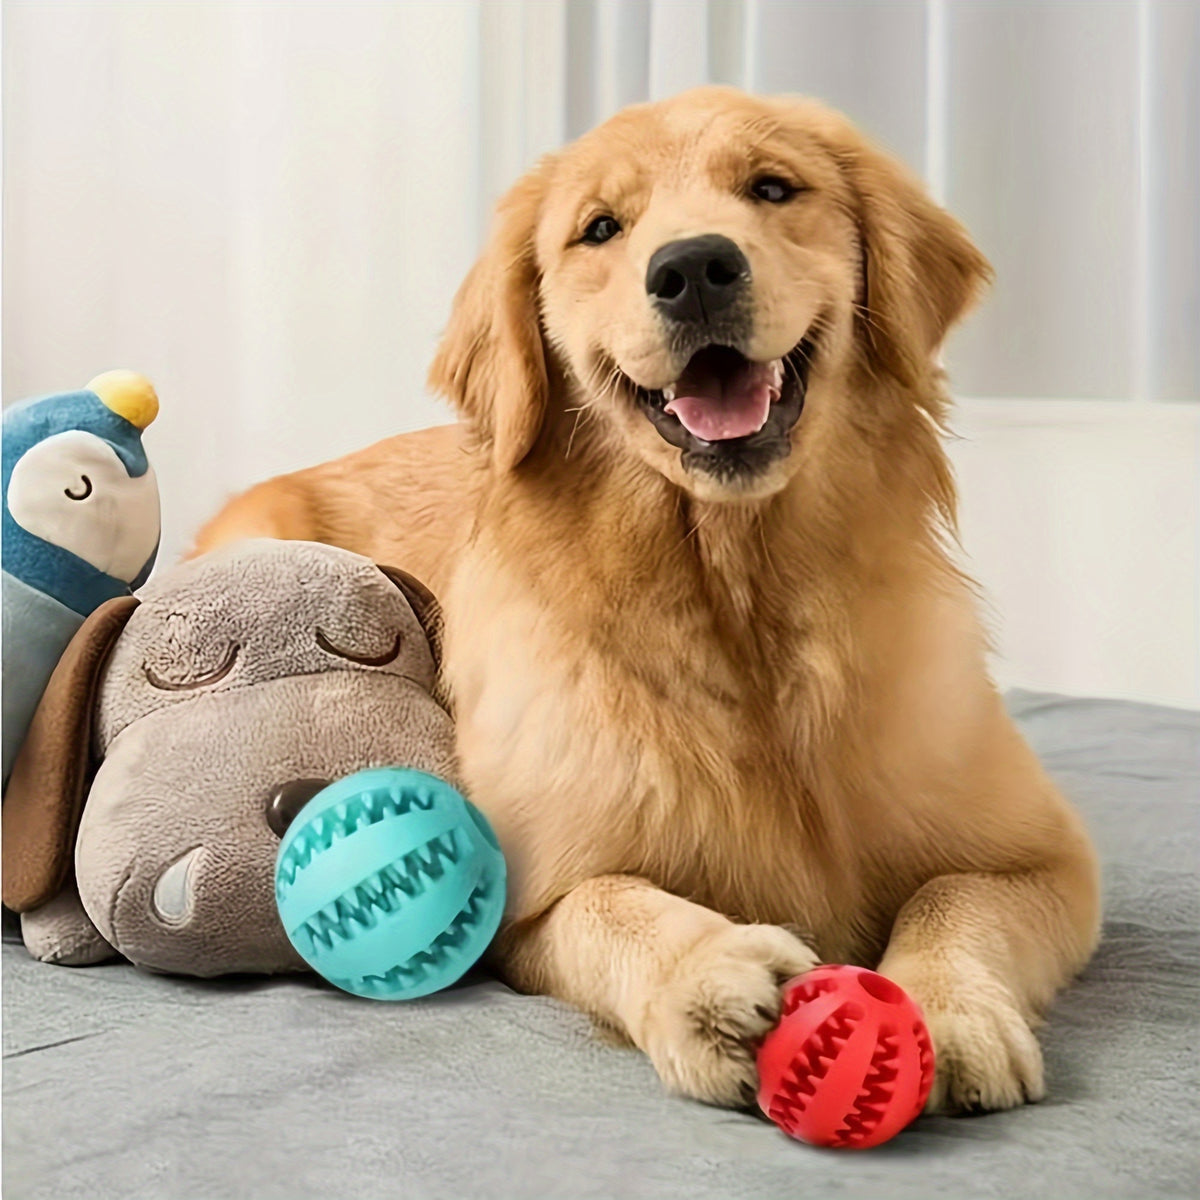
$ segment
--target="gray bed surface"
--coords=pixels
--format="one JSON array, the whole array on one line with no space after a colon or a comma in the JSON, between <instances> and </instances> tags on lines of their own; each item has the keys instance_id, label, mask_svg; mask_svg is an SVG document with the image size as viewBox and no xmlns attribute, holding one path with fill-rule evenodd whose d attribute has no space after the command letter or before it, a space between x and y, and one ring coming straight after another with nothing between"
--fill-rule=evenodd
<instances>
[{"instance_id":1,"label":"gray bed surface","mask_svg":"<svg viewBox=\"0 0 1200 1200\"><path fill-rule=\"evenodd\" d=\"M521 997L485 977L424 1001L398 1006L358 1000L301 977L207 982L145 975L122 963L75 970L37 964L16 943L3 946L3 1195L6 1200L144 1198L163 1200L533 1197L706 1198L805 1197L1132 1197L1200 1195L1200 1048L1200 714L1117 702L1013 693L1009 705L1049 769L1086 816L1105 863L1106 917L1103 944L1079 983L1058 1001L1044 1036L1050 1096L1041 1104L977 1119L924 1118L886 1147L858 1154L816 1150L791 1141L763 1120L664 1096L646 1059L596 1039L583 1016L548 999Z\"/></svg>"}]
</instances>

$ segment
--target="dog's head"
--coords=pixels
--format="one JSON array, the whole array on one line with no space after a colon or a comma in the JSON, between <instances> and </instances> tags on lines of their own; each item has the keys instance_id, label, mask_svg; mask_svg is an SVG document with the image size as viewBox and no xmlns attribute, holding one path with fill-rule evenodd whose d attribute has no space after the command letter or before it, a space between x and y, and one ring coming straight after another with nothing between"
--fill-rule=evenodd
<instances>
[{"instance_id":1,"label":"dog's head","mask_svg":"<svg viewBox=\"0 0 1200 1200\"><path fill-rule=\"evenodd\" d=\"M937 346L987 278L988 266L958 223L933 203L904 169L865 140L844 118L810 101L755 98L730 89L704 87L667 101L629 108L537 167L504 197L490 243L462 287L430 377L433 386L451 397L488 446L499 471L516 469L544 435L547 446L568 443L581 412L602 418L585 422L580 436L609 438L691 493L703 499L752 498L777 492L843 421L870 422L880 414L848 411L855 380L890 380L896 393L917 394L932 377Z\"/></svg>"}]
</instances>

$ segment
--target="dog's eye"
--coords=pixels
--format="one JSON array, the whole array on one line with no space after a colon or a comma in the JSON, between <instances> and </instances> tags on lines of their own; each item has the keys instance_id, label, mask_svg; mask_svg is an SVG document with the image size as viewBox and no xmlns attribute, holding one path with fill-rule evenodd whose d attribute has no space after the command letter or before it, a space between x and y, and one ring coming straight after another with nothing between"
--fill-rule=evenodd
<instances>
[{"instance_id":1,"label":"dog's eye","mask_svg":"<svg viewBox=\"0 0 1200 1200\"><path fill-rule=\"evenodd\" d=\"M597 245L606 242L621 232L621 227L618 221L610 215L605 215L594 218L585 229L581 239L583 243Z\"/></svg>"},{"instance_id":2,"label":"dog's eye","mask_svg":"<svg viewBox=\"0 0 1200 1200\"><path fill-rule=\"evenodd\" d=\"M783 203L792 198L800 189L787 181L777 176L762 176L752 182L750 192L756 198L774 204Z\"/></svg>"}]
</instances>

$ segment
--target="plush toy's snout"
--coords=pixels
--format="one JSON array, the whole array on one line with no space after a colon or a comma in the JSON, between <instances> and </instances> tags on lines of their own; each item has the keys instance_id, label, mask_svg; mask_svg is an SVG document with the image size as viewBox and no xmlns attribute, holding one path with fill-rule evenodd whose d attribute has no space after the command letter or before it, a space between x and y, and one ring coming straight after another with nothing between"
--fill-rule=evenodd
<instances>
[{"instance_id":1,"label":"plush toy's snout","mask_svg":"<svg viewBox=\"0 0 1200 1200\"><path fill-rule=\"evenodd\" d=\"M449 715L435 700L439 619L435 600L414 579L339 550L312 543L245 542L176 568L134 598L107 606L87 620L52 679L16 764L4 812L4 899L21 913L30 952L59 961L95 961L111 948L151 969L203 975L304 969L280 925L274 901L274 864L280 837L308 799L329 782L372 765L408 765L454 780L453 731Z\"/></svg>"}]
</instances>

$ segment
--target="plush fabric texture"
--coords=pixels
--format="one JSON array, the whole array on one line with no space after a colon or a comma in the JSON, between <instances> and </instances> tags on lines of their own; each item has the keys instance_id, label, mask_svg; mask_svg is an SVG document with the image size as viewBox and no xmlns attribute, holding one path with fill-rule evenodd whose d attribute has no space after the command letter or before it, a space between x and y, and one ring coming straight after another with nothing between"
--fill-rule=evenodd
<instances>
[{"instance_id":1,"label":"plush fabric texture","mask_svg":"<svg viewBox=\"0 0 1200 1200\"><path fill-rule=\"evenodd\" d=\"M1199 1176L1200 1002L1200 714L1105 701L1085 701L1027 694L1012 695L1009 706L1049 769L1084 813L1103 856L1106 893L1105 939L1080 981L1057 1002L1044 1035L1050 1096L1039 1105L979 1118L925 1118L885 1147L861 1153L817 1151L792 1142L763 1120L665 1096L645 1057L597 1038L582 1015L550 999L518 996L481 973L448 992L402 1006L341 995L313 976L209 981L147 975L119 962L70 972L33 962L19 945L4 946L4 1192L28 1200L191 1198L277 1200L402 1196L416 1200L522 1197L623 1200L784 1200L825 1195L857 1200L1150 1198L1194 1196Z\"/></svg>"},{"instance_id":2,"label":"plush fabric texture","mask_svg":"<svg viewBox=\"0 0 1200 1200\"><path fill-rule=\"evenodd\" d=\"M456 783L452 720L432 696L437 671L426 631L407 597L410 591L431 628L438 618L433 597L400 575L395 580L364 558L317 544L258 540L224 548L166 573L133 599L112 601L89 618L52 678L14 772L4 816L4 901L22 912L30 952L66 964L96 961L98 937L139 966L198 975L305 970L279 923L274 900L274 864L280 838L267 824L267 806L277 789L295 780L335 780L367 766L411 765ZM63 900L52 922L39 909L63 888L77 891L79 903ZM119 628L99 624L127 602ZM82 923L70 931L71 913Z\"/></svg>"},{"instance_id":3,"label":"plush fabric texture","mask_svg":"<svg viewBox=\"0 0 1200 1200\"><path fill-rule=\"evenodd\" d=\"M307 969L287 939L274 903L274 870L279 841L265 820L266 801L280 784L296 779L336 779L369 766L406 764L445 778L454 776L451 722L421 687L386 671L331 670L198 697L128 724L111 746L93 784L76 842L75 872L81 900L103 937L133 962L159 970L201 975ZM178 928L165 929L150 903L156 882L170 865L197 847L203 848L190 873L191 912Z\"/></svg>"},{"instance_id":4,"label":"plush fabric texture","mask_svg":"<svg viewBox=\"0 0 1200 1200\"><path fill-rule=\"evenodd\" d=\"M32 587L3 570L0 609L2 617L3 670L0 676L2 688L3 780L7 782L12 766L41 696L59 658L82 623L82 616L50 596Z\"/></svg>"},{"instance_id":5,"label":"plush fabric texture","mask_svg":"<svg viewBox=\"0 0 1200 1200\"><path fill-rule=\"evenodd\" d=\"M153 712L179 709L181 717L205 695L227 695L283 678L346 672L405 679L429 693L434 684L435 670L427 636L404 595L371 560L329 546L258 539L223 548L166 572L138 593L141 605L112 654L97 713L96 750L103 755L127 725ZM368 668L320 647L318 632L338 650L364 658L384 655L401 638L399 656L383 666ZM211 686L194 684L220 669L233 647L237 657L228 675ZM177 689L167 691L150 683L146 672Z\"/></svg>"},{"instance_id":6,"label":"plush fabric texture","mask_svg":"<svg viewBox=\"0 0 1200 1200\"><path fill-rule=\"evenodd\" d=\"M87 966L113 958L116 951L99 933L84 910L74 886L62 891L49 902L21 916L21 936L30 954L43 963L76 966Z\"/></svg>"}]
</instances>

